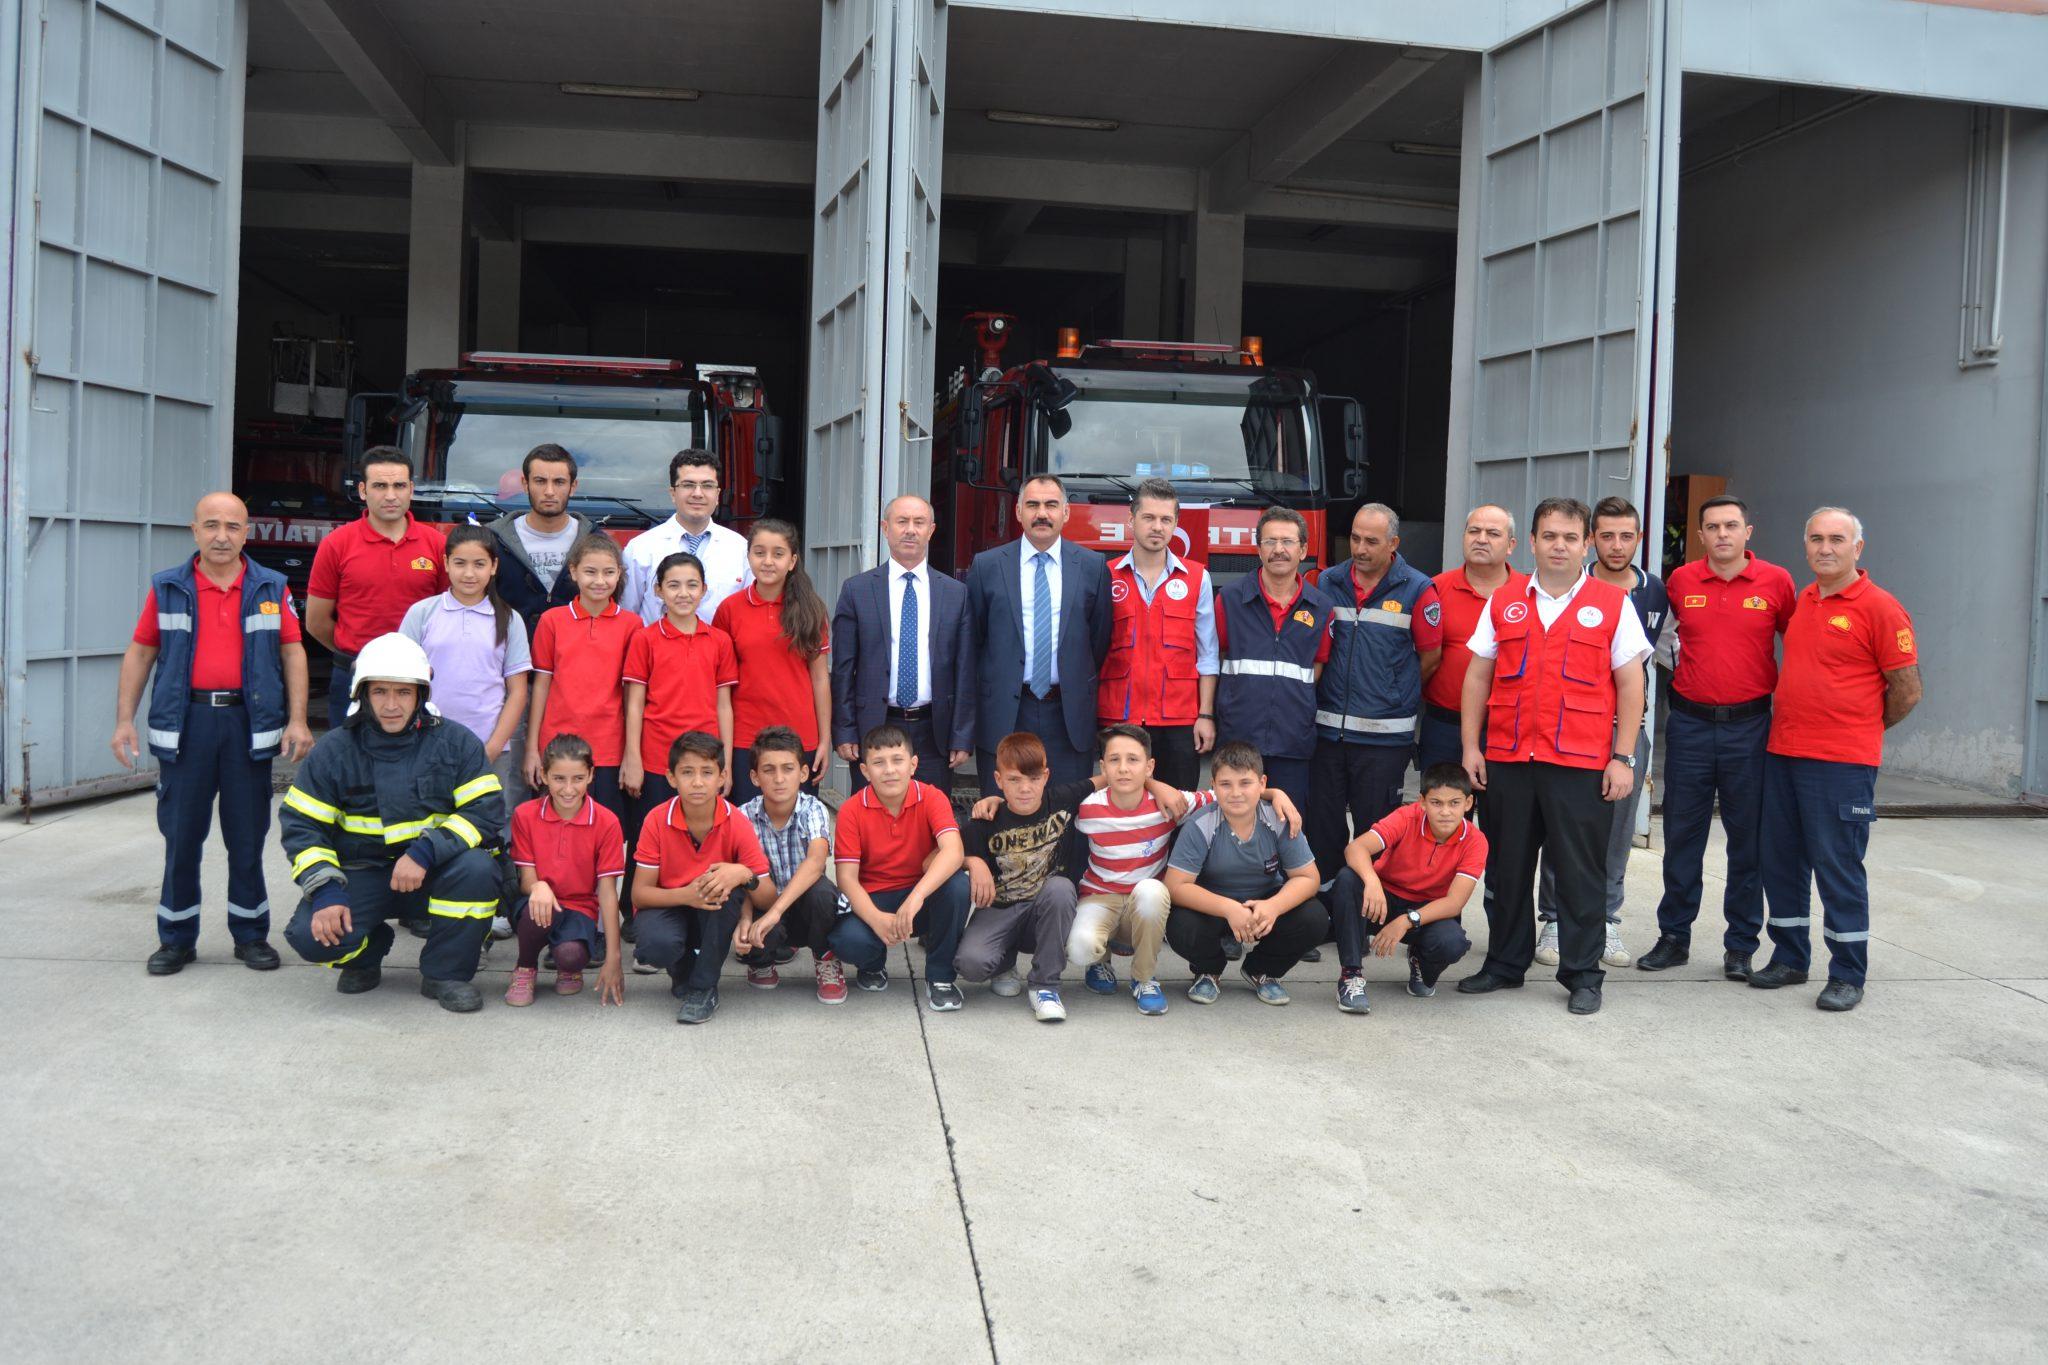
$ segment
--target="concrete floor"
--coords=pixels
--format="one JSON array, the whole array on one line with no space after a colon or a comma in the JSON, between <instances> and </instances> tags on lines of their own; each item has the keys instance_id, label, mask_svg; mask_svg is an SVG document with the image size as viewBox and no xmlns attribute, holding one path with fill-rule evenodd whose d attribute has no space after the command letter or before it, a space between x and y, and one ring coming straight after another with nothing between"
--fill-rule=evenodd
<instances>
[{"instance_id":1,"label":"concrete floor","mask_svg":"<svg viewBox=\"0 0 2048 1365\"><path fill-rule=\"evenodd\" d=\"M973 988L962 1014L926 1015L905 982L829 1013L814 1002L803 966L772 995L732 980L711 1026L678 1029L666 993L634 976L624 1009L600 1010L591 995L458 1019L418 998L410 969L361 1000L336 997L329 972L296 964L266 978L228 961L224 923L209 911L198 964L172 980L144 976L160 851L147 795L0 824L6 939L0 950L0 1149L0 1357L12 1361L522 1359L1009 1361L1351 1360L1388 1351L1413 1359L2041 1360L2048 1342L2048 822L1884 821L1874 837L1876 928L1869 999L1853 1016L1819 1015L1810 988L1767 995L1716 979L1713 931L1689 971L1612 974L1605 1013L1575 1020L1550 982L1500 997L1409 999L1379 963L1371 1018L1343 1018L1330 1006L1334 963L1296 973L1291 1009L1260 1007L1234 979L1216 1008L1174 1002L1161 1021L1073 987L1061 1028ZM1641 851L1633 868L1626 936L1648 947L1659 860ZM511 954L503 945L486 982L501 989Z\"/></svg>"}]
</instances>

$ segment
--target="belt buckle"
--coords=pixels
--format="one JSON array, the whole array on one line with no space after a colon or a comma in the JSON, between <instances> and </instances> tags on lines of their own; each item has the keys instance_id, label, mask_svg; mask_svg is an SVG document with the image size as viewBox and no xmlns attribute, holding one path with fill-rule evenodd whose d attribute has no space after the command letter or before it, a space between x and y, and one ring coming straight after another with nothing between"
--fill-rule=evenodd
<instances>
[{"instance_id":1,"label":"belt buckle","mask_svg":"<svg viewBox=\"0 0 2048 1365\"><path fill-rule=\"evenodd\" d=\"M208 693L209 705L216 709L231 708L235 703L232 693L217 690Z\"/></svg>"}]
</instances>

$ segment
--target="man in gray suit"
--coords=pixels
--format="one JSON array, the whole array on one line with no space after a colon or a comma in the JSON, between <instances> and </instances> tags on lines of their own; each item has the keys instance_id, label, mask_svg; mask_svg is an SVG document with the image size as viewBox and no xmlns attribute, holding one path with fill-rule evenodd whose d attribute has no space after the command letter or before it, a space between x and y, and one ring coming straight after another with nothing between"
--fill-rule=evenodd
<instances>
[{"instance_id":1,"label":"man in gray suit","mask_svg":"<svg viewBox=\"0 0 2048 1365\"><path fill-rule=\"evenodd\" d=\"M832 619L833 743L852 767L855 791L866 784L859 771L859 737L884 722L895 724L909 734L918 762L915 778L950 792L951 768L968 757L975 730L974 639L964 586L928 565L928 547L936 525L933 509L924 498L904 494L885 506L881 526L890 559L844 582Z\"/></svg>"},{"instance_id":2,"label":"man in gray suit","mask_svg":"<svg viewBox=\"0 0 2048 1365\"><path fill-rule=\"evenodd\" d=\"M1023 482L1015 503L1024 538L980 553L966 575L969 609L979 639L976 746L983 792L994 792L994 752L1003 737L1018 730L1035 733L1045 742L1053 785L1085 779L1094 767L1098 671L1110 643L1113 611L1106 560L1093 549L1065 541L1061 534L1070 514L1064 483L1053 475L1038 475Z\"/></svg>"}]
</instances>

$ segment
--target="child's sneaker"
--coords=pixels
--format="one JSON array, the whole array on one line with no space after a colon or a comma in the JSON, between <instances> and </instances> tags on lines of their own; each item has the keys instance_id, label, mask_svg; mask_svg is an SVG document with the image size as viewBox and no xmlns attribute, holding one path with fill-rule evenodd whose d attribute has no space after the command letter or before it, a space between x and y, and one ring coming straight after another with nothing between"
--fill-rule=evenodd
<instances>
[{"instance_id":1,"label":"child's sneaker","mask_svg":"<svg viewBox=\"0 0 2048 1365\"><path fill-rule=\"evenodd\" d=\"M1032 992L1032 1008L1037 1021L1050 1023L1064 1021L1067 1016L1063 1002L1058 992L1051 989L1039 989Z\"/></svg>"},{"instance_id":2,"label":"child's sneaker","mask_svg":"<svg viewBox=\"0 0 2048 1365\"><path fill-rule=\"evenodd\" d=\"M503 915L495 915L492 920L492 924L489 936L492 941L504 941L513 937L514 931L509 919Z\"/></svg>"},{"instance_id":3,"label":"child's sneaker","mask_svg":"<svg viewBox=\"0 0 2048 1365\"><path fill-rule=\"evenodd\" d=\"M1556 965L1560 962L1559 931L1557 920L1546 920L1541 923L1538 942L1534 952L1534 962L1545 965Z\"/></svg>"},{"instance_id":4,"label":"child's sneaker","mask_svg":"<svg viewBox=\"0 0 2048 1365\"><path fill-rule=\"evenodd\" d=\"M555 975L554 990L558 996L568 996L580 993L584 988L584 972L579 971L558 971Z\"/></svg>"},{"instance_id":5,"label":"child's sneaker","mask_svg":"<svg viewBox=\"0 0 2048 1365\"><path fill-rule=\"evenodd\" d=\"M1357 1014L1370 1014L1370 1008L1366 985L1361 968L1344 968L1341 973L1337 989L1337 1007L1341 1012Z\"/></svg>"},{"instance_id":6,"label":"child's sneaker","mask_svg":"<svg viewBox=\"0 0 2048 1365\"><path fill-rule=\"evenodd\" d=\"M835 955L829 953L815 963L816 979L816 996L820 1003L830 1005L844 1004L848 996L843 967Z\"/></svg>"},{"instance_id":7,"label":"child's sneaker","mask_svg":"<svg viewBox=\"0 0 2048 1365\"><path fill-rule=\"evenodd\" d=\"M771 961L748 965L746 973L746 981L749 986L761 989L773 989L779 985L779 973Z\"/></svg>"},{"instance_id":8,"label":"child's sneaker","mask_svg":"<svg viewBox=\"0 0 2048 1365\"><path fill-rule=\"evenodd\" d=\"M1221 994L1217 976L1206 974L1196 975L1187 992L1188 998L1195 1003L1206 1004L1215 1004Z\"/></svg>"},{"instance_id":9,"label":"child's sneaker","mask_svg":"<svg viewBox=\"0 0 2048 1365\"><path fill-rule=\"evenodd\" d=\"M1084 974L1084 983L1089 990L1095 993L1107 995L1114 994L1117 989L1117 978L1113 967L1106 961L1089 965Z\"/></svg>"},{"instance_id":10,"label":"child's sneaker","mask_svg":"<svg viewBox=\"0 0 2048 1365\"><path fill-rule=\"evenodd\" d=\"M889 984L889 979L886 967L872 969L862 968L857 971L856 984L862 991L875 992L887 991Z\"/></svg>"},{"instance_id":11,"label":"child's sneaker","mask_svg":"<svg viewBox=\"0 0 2048 1365\"><path fill-rule=\"evenodd\" d=\"M989 988L992 994L1000 998L1014 998L1023 992L1023 980L1018 971L1013 967L996 974L989 982Z\"/></svg>"},{"instance_id":12,"label":"child's sneaker","mask_svg":"<svg viewBox=\"0 0 2048 1365\"><path fill-rule=\"evenodd\" d=\"M510 1006L519 1007L528 1006L533 1003L538 972L536 968L514 968L505 997L505 1003Z\"/></svg>"},{"instance_id":13,"label":"child's sneaker","mask_svg":"<svg viewBox=\"0 0 2048 1365\"><path fill-rule=\"evenodd\" d=\"M1157 980L1149 979L1132 983L1133 998L1141 1014L1151 1016L1162 1015L1167 1012L1167 1000Z\"/></svg>"},{"instance_id":14,"label":"child's sneaker","mask_svg":"<svg viewBox=\"0 0 2048 1365\"><path fill-rule=\"evenodd\" d=\"M1240 975L1253 990L1260 1001L1270 1005L1287 1005L1291 998L1278 979L1255 973L1240 965Z\"/></svg>"}]
</instances>

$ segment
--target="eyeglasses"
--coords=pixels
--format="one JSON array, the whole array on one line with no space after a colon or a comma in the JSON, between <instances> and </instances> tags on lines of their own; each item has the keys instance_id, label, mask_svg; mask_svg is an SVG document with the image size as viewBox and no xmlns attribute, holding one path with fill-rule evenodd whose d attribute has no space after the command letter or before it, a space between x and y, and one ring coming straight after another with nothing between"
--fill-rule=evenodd
<instances>
[{"instance_id":1,"label":"eyeglasses","mask_svg":"<svg viewBox=\"0 0 2048 1365\"><path fill-rule=\"evenodd\" d=\"M1259 548L1263 550L1299 549L1303 543L1297 538L1286 538L1284 539L1265 539L1258 542Z\"/></svg>"},{"instance_id":2,"label":"eyeglasses","mask_svg":"<svg viewBox=\"0 0 2048 1365\"><path fill-rule=\"evenodd\" d=\"M715 493L720 486L716 481L710 482L679 482L671 486L679 491L697 493Z\"/></svg>"}]
</instances>

